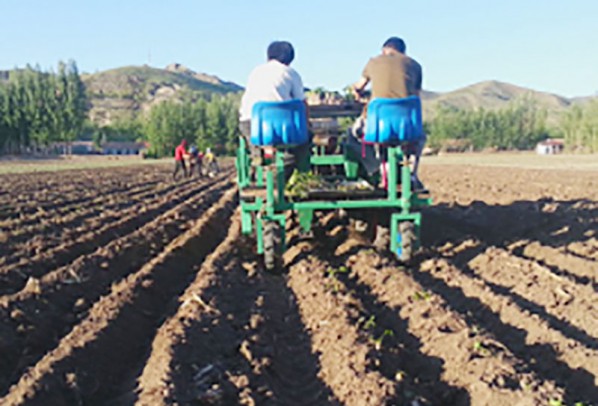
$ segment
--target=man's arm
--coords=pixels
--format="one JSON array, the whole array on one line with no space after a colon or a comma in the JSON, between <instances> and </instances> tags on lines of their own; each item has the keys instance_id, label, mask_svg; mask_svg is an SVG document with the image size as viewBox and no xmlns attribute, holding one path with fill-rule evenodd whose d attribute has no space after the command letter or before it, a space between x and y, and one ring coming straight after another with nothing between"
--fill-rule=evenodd
<instances>
[{"instance_id":1,"label":"man's arm","mask_svg":"<svg viewBox=\"0 0 598 406\"><path fill-rule=\"evenodd\" d=\"M291 95L293 99L297 99L302 100L305 106L306 110L306 116L309 120L309 106L306 99L304 89L303 82L301 77L297 72L293 70L292 73L292 82Z\"/></svg>"},{"instance_id":2,"label":"man's arm","mask_svg":"<svg viewBox=\"0 0 598 406\"><path fill-rule=\"evenodd\" d=\"M361 99L362 94L369 82L369 78L365 77L361 77L361 79L352 86L352 89L353 93L357 100Z\"/></svg>"},{"instance_id":3,"label":"man's arm","mask_svg":"<svg viewBox=\"0 0 598 406\"><path fill-rule=\"evenodd\" d=\"M421 92L422 88L423 76L422 68L420 64L417 64L417 74L415 90L416 90L415 95L421 98Z\"/></svg>"}]
</instances>

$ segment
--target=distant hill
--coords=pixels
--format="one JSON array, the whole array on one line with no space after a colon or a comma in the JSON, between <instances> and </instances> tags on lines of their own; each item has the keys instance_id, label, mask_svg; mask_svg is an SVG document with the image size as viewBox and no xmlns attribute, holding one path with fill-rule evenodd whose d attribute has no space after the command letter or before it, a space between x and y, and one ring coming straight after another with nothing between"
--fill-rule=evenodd
<instances>
[{"instance_id":1,"label":"distant hill","mask_svg":"<svg viewBox=\"0 0 598 406\"><path fill-rule=\"evenodd\" d=\"M223 81L215 76L195 72L179 64L172 64L163 69L146 66L129 66L105 71L93 74L83 74L82 78L86 87L90 104L90 118L95 124L105 125L121 118L130 117L138 112L147 110L155 104L165 100L180 99L186 94L221 94L241 91L242 87L234 83Z\"/></svg>"},{"instance_id":2,"label":"distant hill","mask_svg":"<svg viewBox=\"0 0 598 406\"><path fill-rule=\"evenodd\" d=\"M90 119L97 124L106 125L122 117L131 117L137 113L146 111L155 104L165 100L180 99L186 94L222 94L243 91L242 87L237 84L222 80L216 76L196 72L185 66L175 63L162 69L146 66L128 66L96 73L82 75L90 101ZM556 122L560 114L573 105L586 103L598 96L569 98L497 81L486 81L448 92L422 91L424 119L432 119L439 106L452 107L462 109L475 109L482 108L492 110L503 108L513 101L525 97L533 98L539 107L548 110L550 122ZM9 71L0 71L0 86L8 77Z\"/></svg>"},{"instance_id":3,"label":"distant hill","mask_svg":"<svg viewBox=\"0 0 598 406\"><path fill-rule=\"evenodd\" d=\"M453 91L445 93L424 92L422 97L425 117L433 117L435 110L440 106L452 107L462 109L477 109L482 108L490 110L494 110L506 107L509 103L522 98L527 97L535 101L538 107L547 110L549 114L549 119L554 120L561 113L577 101L550 93L537 91L531 89L497 81L485 81Z\"/></svg>"}]
</instances>

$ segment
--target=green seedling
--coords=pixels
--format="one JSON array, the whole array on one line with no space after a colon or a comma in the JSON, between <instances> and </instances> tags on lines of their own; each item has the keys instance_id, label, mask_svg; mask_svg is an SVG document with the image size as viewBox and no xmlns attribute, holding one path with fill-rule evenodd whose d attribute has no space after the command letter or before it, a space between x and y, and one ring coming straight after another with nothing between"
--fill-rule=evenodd
<instances>
[{"instance_id":1,"label":"green seedling","mask_svg":"<svg viewBox=\"0 0 598 406\"><path fill-rule=\"evenodd\" d=\"M548 403L549 406L564 406L562 400L558 399L550 399Z\"/></svg>"},{"instance_id":2,"label":"green seedling","mask_svg":"<svg viewBox=\"0 0 598 406\"><path fill-rule=\"evenodd\" d=\"M388 336L393 337L394 336L394 332L390 329L386 329L381 335L380 337L376 338L370 338L370 340L374 345L374 346L377 351L381 350L384 338Z\"/></svg>"},{"instance_id":3,"label":"green seedling","mask_svg":"<svg viewBox=\"0 0 598 406\"><path fill-rule=\"evenodd\" d=\"M370 329L374 329L376 326L375 317L373 314L366 322L364 325L364 329L368 330Z\"/></svg>"},{"instance_id":4,"label":"green seedling","mask_svg":"<svg viewBox=\"0 0 598 406\"><path fill-rule=\"evenodd\" d=\"M326 271L326 277L328 280L325 286L326 290L331 290L335 293L339 292L342 286L341 282L337 278L338 274L348 273L350 271L344 265L336 269L334 268L328 268Z\"/></svg>"},{"instance_id":5,"label":"green seedling","mask_svg":"<svg viewBox=\"0 0 598 406\"><path fill-rule=\"evenodd\" d=\"M427 301L431 299L432 297L432 295L427 291L423 290L421 291L417 291L413 296L414 300L418 301L420 300Z\"/></svg>"},{"instance_id":6,"label":"green seedling","mask_svg":"<svg viewBox=\"0 0 598 406\"><path fill-rule=\"evenodd\" d=\"M483 356L487 356L490 355L490 351L485 347L481 341L475 341L473 347L474 352L475 352Z\"/></svg>"},{"instance_id":7,"label":"green seedling","mask_svg":"<svg viewBox=\"0 0 598 406\"><path fill-rule=\"evenodd\" d=\"M310 189L321 187L325 181L320 176L311 172L302 173L295 170L294 171L289 179L286 184L286 191L288 195L301 198L306 198L309 194Z\"/></svg>"},{"instance_id":8,"label":"green seedling","mask_svg":"<svg viewBox=\"0 0 598 406\"><path fill-rule=\"evenodd\" d=\"M348 273L349 271L347 267L343 266L340 267L335 269L336 268L328 268L326 272L328 278L335 278L337 274L339 274Z\"/></svg>"}]
</instances>

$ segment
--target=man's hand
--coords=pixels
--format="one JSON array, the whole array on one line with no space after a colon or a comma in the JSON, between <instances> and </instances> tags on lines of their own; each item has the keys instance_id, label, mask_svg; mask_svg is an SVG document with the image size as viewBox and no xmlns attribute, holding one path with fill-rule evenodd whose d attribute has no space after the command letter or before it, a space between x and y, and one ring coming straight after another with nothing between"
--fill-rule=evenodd
<instances>
[{"instance_id":1,"label":"man's hand","mask_svg":"<svg viewBox=\"0 0 598 406\"><path fill-rule=\"evenodd\" d=\"M361 79L352 86L352 90L354 97L358 100L362 99L362 94L365 89L365 88L369 82L369 78L363 77Z\"/></svg>"},{"instance_id":2,"label":"man's hand","mask_svg":"<svg viewBox=\"0 0 598 406\"><path fill-rule=\"evenodd\" d=\"M355 100L358 101L361 99L362 95L360 91L359 91L354 87L352 87L351 90L352 90L352 94Z\"/></svg>"}]
</instances>

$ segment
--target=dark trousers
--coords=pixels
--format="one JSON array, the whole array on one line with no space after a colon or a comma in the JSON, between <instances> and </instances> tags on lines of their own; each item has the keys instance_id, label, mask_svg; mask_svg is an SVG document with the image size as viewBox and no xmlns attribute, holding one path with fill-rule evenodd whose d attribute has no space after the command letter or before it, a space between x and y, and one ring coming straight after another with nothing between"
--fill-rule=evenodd
<instances>
[{"instance_id":1,"label":"dark trousers","mask_svg":"<svg viewBox=\"0 0 598 406\"><path fill-rule=\"evenodd\" d=\"M202 171L202 161L198 159L197 159L190 161L190 164L188 176L191 177L193 176L194 172L198 172L197 173L198 178L203 176Z\"/></svg>"},{"instance_id":2,"label":"dark trousers","mask_svg":"<svg viewBox=\"0 0 598 406\"><path fill-rule=\"evenodd\" d=\"M173 174L173 179L176 180L179 172L182 169L184 177L187 177L187 170L186 165L184 160L175 160L175 166Z\"/></svg>"},{"instance_id":3,"label":"dark trousers","mask_svg":"<svg viewBox=\"0 0 598 406\"><path fill-rule=\"evenodd\" d=\"M308 172L310 169L309 157L310 151L310 143L305 144L286 149L284 155L284 164L285 178L288 179L295 168L300 172ZM240 121L239 126L240 131L245 140L249 150L252 166L261 165L263 157L261 148L252 144L250 139L251 135L251 124L249 120ZM250 175L253 179L253 169L251 169Z\"/></svg>"},{"instance_id":4,"label":"dark trousers","mask_svg":"<svg viewBox=\"0 0 598 406\"><path fill-rule=\"evenodd\" d=\"M260 148L252 144L250 139L251 135L251 124L250 120L243 120L245 121L240 121L239 125L239 129L242 135L245 140L250 156L252 165L261 165L262 161L262 152Z\"/></svg>"}]
</instances>

